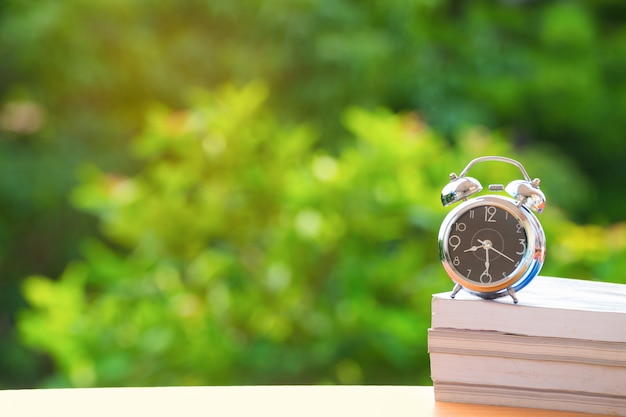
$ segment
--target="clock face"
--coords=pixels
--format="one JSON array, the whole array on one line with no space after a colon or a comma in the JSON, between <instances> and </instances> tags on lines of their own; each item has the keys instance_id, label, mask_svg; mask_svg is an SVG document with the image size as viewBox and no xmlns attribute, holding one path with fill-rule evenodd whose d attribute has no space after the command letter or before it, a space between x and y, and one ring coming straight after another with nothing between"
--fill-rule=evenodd
<instances>
[{"instance_id":1,"label":"clock face","mask_svg":"<svg viewBox=\"0 0 626 417\"><path fill-rule=\"evenodd\" d=\"M509 278L521 263L528 248L528 239L526 231L520 220L513 212L509 211L498 205L485 204L472 206L462 213L451 223L447 239L447 245L449 261L459 275L478 286L489 286Z\"/></svg>"}]
</instances>

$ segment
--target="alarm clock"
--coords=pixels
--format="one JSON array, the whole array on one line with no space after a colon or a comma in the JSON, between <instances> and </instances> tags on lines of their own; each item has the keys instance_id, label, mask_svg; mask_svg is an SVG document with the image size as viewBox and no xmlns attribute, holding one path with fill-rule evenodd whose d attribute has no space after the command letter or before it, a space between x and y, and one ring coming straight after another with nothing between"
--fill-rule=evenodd
<instances>
[{"instance_id":1,"label":"alarm clock","mask_svg":"<svg viewBox=\"0 0 626 417\"><path fill-rule=\"evenodd\" d=\"M538 178L531 180L521 163L515 160L500 156L485 156L471 160L459 176L450 173L450 182L442 189L441 200L445 207L461 202L443 220L438 236L439 254L444 269L455 284L451 294L452 299L462 289L485 299L493 299L508 295L518 304L516 293L530 283L539 272L545 259L545 233L534 213L541 213L545 206L545 197L539 186L540 182ZM483 189L479 181L466 175L473 165L489 161L502 162L518 167L524 178L512 181L506 187L501 184L491 184L488 188L492 194L472 197ZM497 195L504 190L509 196Z\"/></svg>"}]
</instances>

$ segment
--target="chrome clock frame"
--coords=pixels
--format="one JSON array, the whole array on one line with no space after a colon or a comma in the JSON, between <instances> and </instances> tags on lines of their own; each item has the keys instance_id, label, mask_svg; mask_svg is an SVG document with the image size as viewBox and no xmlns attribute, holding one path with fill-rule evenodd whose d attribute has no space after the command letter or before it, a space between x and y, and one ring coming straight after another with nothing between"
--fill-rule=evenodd
<instances>
[{"instance_id":1,"label":"chrome clock frame","mask_svg":"<svg viewBox=\"0 0 626 417\"><path fill-rule=\"evenodd\" d=\"M509 295L517 302L516 292L525 287L539 272L545 259L545 235L541 226L535 215L527 208L516 201L506 197L491 195L475 198L453 209L445 218L440 229L438 237L439 256L443 266L450 278L457 284L453 292L453 296L462 288L475 295L488 299L493 299ZM524 229L527 237L526 249L519 264L511 274L493 283L483 284L468 279L457 270L453 265L448 242L453 226L463 214L470 210L486 205L496 206L508 212L517 219Z\"/></svg>"}]
</instances>

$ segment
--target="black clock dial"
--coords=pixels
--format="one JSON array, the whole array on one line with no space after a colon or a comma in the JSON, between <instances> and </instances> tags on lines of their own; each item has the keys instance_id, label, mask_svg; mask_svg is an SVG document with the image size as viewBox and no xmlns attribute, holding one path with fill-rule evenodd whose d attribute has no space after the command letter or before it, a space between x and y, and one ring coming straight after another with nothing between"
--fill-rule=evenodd
<instances>
[{"instance_id":1,"label":"black clock dial","mask_svg":"<svg viewBox=\"0 0 626 417\"><path fill-rule=\"evenodd\" d=\"M492 205L480 205L469 209L458 217L451 227L448 237L448 251L451 263L461 276L478 284L492 284L502 280L508 278L519 265L527 249L527 237L525 229L519 219L510 212L498 206Z\"/></svg>"}]
</instances>

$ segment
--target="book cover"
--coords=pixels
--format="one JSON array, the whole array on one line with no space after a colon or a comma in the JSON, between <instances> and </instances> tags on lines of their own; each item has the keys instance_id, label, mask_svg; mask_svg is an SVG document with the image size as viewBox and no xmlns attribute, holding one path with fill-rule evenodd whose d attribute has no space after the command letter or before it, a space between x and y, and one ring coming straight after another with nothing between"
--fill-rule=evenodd
<instances>
[{"instance_id":1,"label":"book cover","mask_svg":"<svg viewBox=\"0 0 626 417\"><path fill-rule=\"evenodd\" d=\"M433 295L432 306L432 328L436 329L441 328L490 331L519 335L590 340L626 343L626 285L620 284L538 276L523 292L518 293L519 304L514 304L510 297L506 297L494 300L485 300L462 291L456 295L456 299L450 299L450 292Z\"/></svg>"},{"instance_id":2,"label":"book cover","mask_svg":"<svg viewBox=\"0 0 626 417\"><path fill-rule=\"evenodd\" d=\"M507 358L490 356L479 356L463 354L430 353L432 377L435 385L439 382L452 382L462 384L501 386L590 393L621 397L626 401L626 367L594 364Z\"/></svg>"},{"instance_id":3,"label":"book cover","mask_svg":"<svg viewBox=\"0 0 626 417\"><path fill-rule=\"evenodd\" d=\"M534 360L539 361L554 361L626 367L626 343L589 340L515 335L497 332L449 329L428 329L428 347L429 353L446 353Z\"/></svg>"}]
</instances>

